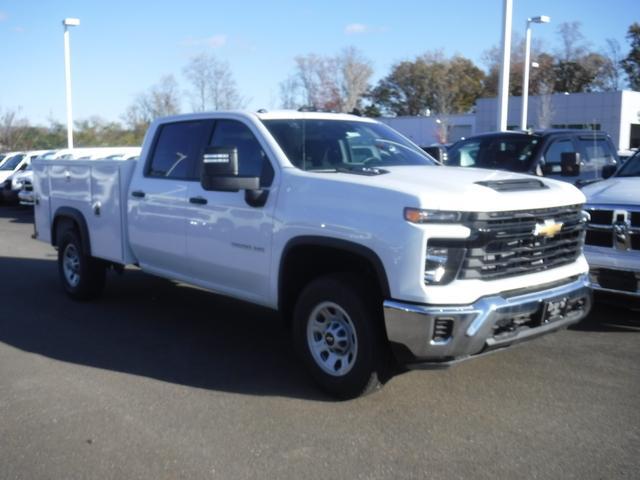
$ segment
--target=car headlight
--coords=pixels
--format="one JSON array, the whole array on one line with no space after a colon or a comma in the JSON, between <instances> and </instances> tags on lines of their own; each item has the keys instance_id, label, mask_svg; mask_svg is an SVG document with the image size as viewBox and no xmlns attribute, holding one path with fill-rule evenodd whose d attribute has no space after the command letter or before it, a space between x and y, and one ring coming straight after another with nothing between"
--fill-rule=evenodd
<instances>
[{"instance_id":1,"label":"car headlight","mask_svg":"<svg viewBox=\"0 0 640 480\"><path fill-rule=\"evenodd\" d=\"M462 248L432 245L427 245L424 272L424 283L427 285L443 285L449 283L457 277L466 249Z\"/></svg>"},{"instance_id":2,"label":"car headlight","mask_svg":"<svg viewBox=\"0 0 640 480\"><path fill-rule=\"evenodd\" d=\"M14 178L11 183L11 189L14 190L19 190L22 188L23 184L24 183L20 180L15 180Z\"/></svg>"}]
</instances>

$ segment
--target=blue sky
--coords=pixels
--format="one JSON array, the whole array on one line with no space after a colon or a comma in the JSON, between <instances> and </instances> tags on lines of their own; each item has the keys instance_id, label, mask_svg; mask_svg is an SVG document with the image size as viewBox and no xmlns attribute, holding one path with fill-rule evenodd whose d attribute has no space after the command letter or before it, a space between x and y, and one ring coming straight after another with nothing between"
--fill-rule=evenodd
<instances>
[{"instance_id":1,"label":"blue sky","mask_svg":"<svg viewBox=\"0 0 640 480\"><path fill-rule=\"evenodd\" d=\"M136 95L158 81L162 75L174 74L184 89L188 88L181 71L190 57L203 51L211 51L230 63L242 95L251 99L248 108L275 108L279 105L278 84L293 71L293 57L307 53L333 54L346 46L354 45L374 62L374 81L387 74L392 64L432 49L442 49L448 54L459 53L481 64L483 51L499 43L503 0L483 0L307 1L301 0L242 1L184 0L177 1L21 0L0 0L0 108L21 107L23 115L35 123L45 123L50 116L62 121L65 115L62 19L69 16L81 18L81 25L72 29L71 38L74 119L97 115L116 121ZM527 16L551 15L552 24L534 26L534 38L542 39L550 49L556 44L556 27L562 21L582 22L582 32L594 48L603 48L606 38L617 38L624 54L629 49L624 35L631 22L640 21L640 3L636 0L514 0L514 30L522 34Z\"/></svg>"}]
</instances>

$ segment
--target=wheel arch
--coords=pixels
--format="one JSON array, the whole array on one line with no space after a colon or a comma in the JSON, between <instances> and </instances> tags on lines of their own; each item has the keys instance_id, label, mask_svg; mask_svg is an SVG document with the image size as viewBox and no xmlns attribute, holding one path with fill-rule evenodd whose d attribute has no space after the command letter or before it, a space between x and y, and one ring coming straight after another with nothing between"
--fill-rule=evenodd
<instances>
[{"instance_id":1,"label":"wheel arch","mask_svg":"<svg viewBox=\"0 0 640 480\"><path fill-rule=\"evenodd\" d=\"M296 299L306 284L314 278L324 274L343 272L351 272L363 274L368 274L378 290L378 294L384 298L390 298L390 290L387 275L382 261L378 255L370 248L358 243L340 239L318 236L301 236L289 240L283 250L280 260L278 278L278 308L287 323L290 319L294 304Z\"/></svg>"},{"instance_id":2,"label":"wheel arch","mask_svg":"<svg viewBox=\"0 0 640 480\"><path fill-rule=\"evenodd\" d=\"M51 242L53 246L57 246L59 242L60 226L68 222L72 223L77 229L85 254L91 256L91 247L90 236L87 224L83 214L79 210L72 207L60 207L55 212L51 228Z\"/></svg>"}]
</instances>

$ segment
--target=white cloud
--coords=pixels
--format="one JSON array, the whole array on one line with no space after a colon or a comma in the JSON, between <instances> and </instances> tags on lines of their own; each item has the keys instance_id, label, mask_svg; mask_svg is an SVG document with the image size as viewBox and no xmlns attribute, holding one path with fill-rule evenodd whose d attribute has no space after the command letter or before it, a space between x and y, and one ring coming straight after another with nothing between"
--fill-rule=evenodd
<instances>
[{"instance_id":1,"label":"white cloud","mask_svg":"<svg viewBox=\"0 0 640 480\"><path fill-rule=\"evenodd\" d=\"M16 32L17 33L23 33L25 32L25 28L20 26L15 26L17 27L13 27L12 31Z\"/></svg>"},{"instance_id":2,"label":"white cloud","mask_svg":"<svg viewBox=\"0 0 640 480\"><path fill-rule=\"evenodd\" d=\"M189 37L182 42L182 46L193 47L199 47L220 48L226 45L228 39L227 35L223 34L217 34L210 37L198 38Z\"/></svg>"},{"instance_id":3,"label":"white cloud","mask_svg":"<svg viewBox=\"0 0 640 480\"><path fill-rule=\"evenodd\" d=\"M0 11L0 21L5 21L8 17L7 13L2 11Z\"/></svg>"},{"instance_id":4,"label":"white cloud","mask_svg":"<svg viewBox=\"0 0 640 480\"><path fill-rule=\"evenodd\" d=\"M347 25L344 30L344 33L348 35L361 34L368 32L370 29L368 26L360 23L353 23Z\"/></svg>"}]
</instances>

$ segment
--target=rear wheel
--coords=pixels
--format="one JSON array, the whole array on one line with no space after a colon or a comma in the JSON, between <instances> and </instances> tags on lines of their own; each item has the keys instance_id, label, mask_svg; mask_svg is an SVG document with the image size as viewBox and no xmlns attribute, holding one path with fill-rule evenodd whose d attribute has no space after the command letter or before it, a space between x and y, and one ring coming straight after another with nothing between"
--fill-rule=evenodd
<instances>
[{"instance_id":1,"label":"rear wheel","mask_svg":"<svg viewBox=\"0 0 640 480\"><path fill-rule=\"evenodd\" d=\"M355 275L343 274L323 276L311 282L302 292L295 307L293 328L294 342L298 352L318 384L331 395L346 399L366 394L378 388L388 368L386 350L381 329L381 320L377 300L368 300L367 296L377 298L363 284L363 279Z\"/></svg>"},{"instance_id":2,"label":"rear wheel","mask_svg":"<svg viewBox=\"0 0 640 480\"><path fill-rule=\"evenodd\" d=\"M62 233L58 248L58 269L61 282L66 293L74 299L83 300L94 298L100 295L104 287L106 272L106 265L99 260L85 254L82 243L75 229L67 229Z\"/></svg>"}]
</instances>

